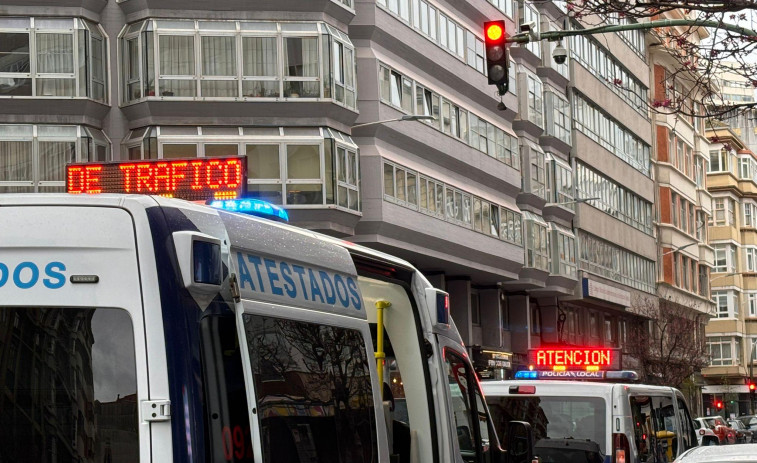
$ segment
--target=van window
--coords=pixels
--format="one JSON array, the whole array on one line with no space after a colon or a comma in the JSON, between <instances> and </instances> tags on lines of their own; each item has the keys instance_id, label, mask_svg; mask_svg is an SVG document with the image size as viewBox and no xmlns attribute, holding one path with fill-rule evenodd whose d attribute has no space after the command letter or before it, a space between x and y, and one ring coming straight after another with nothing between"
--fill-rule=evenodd
<instances>
[{"instance_id":1,"label":"van window","mask_svg":"<svg viewBox=\"0 0 757 463\"><path fill-rule=\"evenodd\" d=\"M0 307L0 439L0 460L11 462L53 463L67 461L106 461L114 463L139 462L138 409L134 335L131 318L126 310L94 308L62 308Z\"/></svg>"},{"instance_id":2,"label":"van window","mask_svg":"<svg viewBox=\"0 0 757 463\"><path fill-rule=\"evenodd\" d=\"M630 396L632 416L634 427L634 438L640 462L672 461L674 456L678 455L678 437L680 431L671 396Z\"/></svg>"},{"instance_id":3,"label":"van window","mask_svg":"<svg viewBox=\"0 0 757 463\"><path fill-rule=\"evenodd\" d=\"M597 444L601 454L606 455L607 426L606 421L607 407L604 399L597 397L503 396L490 396L486 398L501 443L507 443L506 428L510 421L525 421L531 424L534 433L535 447L547 447L547 443L560 439L588 440Z\"/></svg>"},{"instance_id":4,"label":"van window","mask_svg":"<svg viewBox=\"0 0 757 463\"><path fill-rule=\"evenodd\" d=\"M368 463L377 461L376 424L373 395L365 339L358 330L244 313L243 320L247 340L257 404L257 417L259 421L263 459L267 463L289 463L323 461L346 463Z\"/></svg>"}]
</instances>

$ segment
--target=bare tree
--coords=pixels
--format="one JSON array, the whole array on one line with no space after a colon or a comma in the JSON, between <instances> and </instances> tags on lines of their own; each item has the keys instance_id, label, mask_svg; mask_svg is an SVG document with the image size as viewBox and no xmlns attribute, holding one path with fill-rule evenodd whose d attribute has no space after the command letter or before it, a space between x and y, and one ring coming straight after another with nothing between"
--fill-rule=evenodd
<instances>
[{"instance_id":1,"label":"bare tree","mask_svg":"<svg viewBox=\"0 0 757 463\"><path fill-rule=\"evenodd\" d=\"M710 317L709 313L703 312L689 303L675 298L659 298L659 304L651 297L640 297L631 309L640 317L631 326L627 335L627 345L623 351L635 360L637 370L643 383L681 387L692 374L698 372L708 364L708 351L705 340L704 327Z\"/></svg>"},{"instance_id":2,"label":"bare tree","mask_svg":"<svg viewBox=\"0 0 757 463\"><path fill-rule=\"evenodd\" d=\"M757 17L757 0L566 0L566 24L569 19L574 28L589 28L606 25L643 23L651 20L684 19L692 22L688 25L677 24L673 27L658 27L648 31L656 45L663 47L676 64L664 80L665 95L657 95L648 102L651 111L664 114L677 113L690 117L711 118L731 117L748 109L756 107L757 103L728 103L722 96L722 89L714 77L725 70L741 77L753 88L757 88L757 62L748 57L757 50L757 34L754 30ZM626 84L618 79L612 79L611 84L630 92ZM547 0L533 0L536 5ZM707 30L706 34L701 33L703 29Z\"/></svg>"}]
</instances>

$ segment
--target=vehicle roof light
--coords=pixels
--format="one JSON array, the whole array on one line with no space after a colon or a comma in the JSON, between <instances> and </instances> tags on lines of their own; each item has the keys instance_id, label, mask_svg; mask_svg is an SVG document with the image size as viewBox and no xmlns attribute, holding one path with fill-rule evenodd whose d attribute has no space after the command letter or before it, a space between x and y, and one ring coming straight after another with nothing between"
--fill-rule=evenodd
<instances>
[{"instance_id":1,"label":"vehicle roof light","mask_svg":"<svg viewBox=\"0 0 757 463\"><path fill-rule=\"evenodd\" d=\"M635 371L624 370L626 371L606 371L606 379L618 380L633 381L638 381L640 377Z\"/></svg>"},{"instance_id":2,"label":"vehicle roof light","mask_svg":"<svg viewBox=\"0 0 757 463\"><path fill-rule=\"evenodd\" d=\"M538 379L538 371L530 371L522 370L515 373L515 379Z\"/></svg>"},{"instance_id":3,"label":"vehicle roof light","mask_svg":"<svg viewBox=\"0 0 757 463\"><path fill-rule=\"evenodd\" d=\"M509 393L512 394L535 394L536 392L536 387L534 386L524 386L520 385L522 386L510 386L509 389Z\"/></svg>"},{"instance_id":4,"label":"vehicle roof light","mask_svg":"<svg viewBox=\"0 0 757 463\"><path fill-rule=\"evenodd\" d=\"M288 213L285 209L262 200L250 198L245 199L227 200L213 200L208 203L211 207L227 211L245 213L270 218L278 219L287 222L289 221Z\"/></svg>"}]
</instances>

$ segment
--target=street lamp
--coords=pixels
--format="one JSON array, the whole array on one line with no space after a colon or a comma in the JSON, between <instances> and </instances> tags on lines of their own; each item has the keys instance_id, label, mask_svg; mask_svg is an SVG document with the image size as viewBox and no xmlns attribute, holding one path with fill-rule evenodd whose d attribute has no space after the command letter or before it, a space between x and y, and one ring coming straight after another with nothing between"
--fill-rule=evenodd
<instances>
[{"instance_id":1,"label":"street lamp","mask_svg":"<svg viewBox=\"0 0 757 463\"><path fill-rule=\"evenodd\" d=\"M583 203L594 200L598 200L602 198L599 197L593 197L589 198L583 198L564 202L550 203L546 203L544 207L558 206L574 204L579 203Z\"/></svg>"},{"instance_id":2,"label":"street lamp","mask_svg":"<svg viewBox=\"0 0 757 463\"><path fill-rule=\"evenodd\" d=\"M666 255L680 251L688 247L699 244L699 242L694 242L681 246L679 246L669 251L662 253L662 256L666 256Z\"/></svg>"},{"instance_id":3,"label":"street lamp","mask_svg":"<svg viewBox=\"0 0 757 463\"><path fill-rule=\"evenodd\" d=\"M373 125L381 124L390 122L403 121L429 120L436 120L435 116L427 115L404 115L400 117L392 119L363 123L352 126L352 129Z\"/></svg>"}]
</instances>

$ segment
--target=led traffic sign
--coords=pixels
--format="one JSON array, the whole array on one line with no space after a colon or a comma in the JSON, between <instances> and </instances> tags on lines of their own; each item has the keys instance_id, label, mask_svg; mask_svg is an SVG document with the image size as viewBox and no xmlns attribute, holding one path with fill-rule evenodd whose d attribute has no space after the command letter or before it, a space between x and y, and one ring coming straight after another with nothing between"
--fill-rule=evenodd
<instances>
[{"instance_id":1,"label":"led traffic sign","mask_svg":"<svg viewBox=\"0 0 757 463\"><path fill-rule=\"evenodd\" d=\"M244 196L246 189L246 157L219 157L184 159L130 161L105 163L82 163L68 164L66 168L66 191L72 194L127 193L156 195L180 198L192 201L218 199L232 199Z\"/></svg>"},{"instance_id":2,"label":"led traffic sign","mask_svg":"<svg viewBox=\"0 0 757 463\"><path fill-rule=\"evenodd\" d=\"M581 348L541 347L543 348L529 349L528 353L529 359L529 364L533 366L535 370L621 370L621 353L620 349L605 348Z\"/></svg>"}]
</instances>

